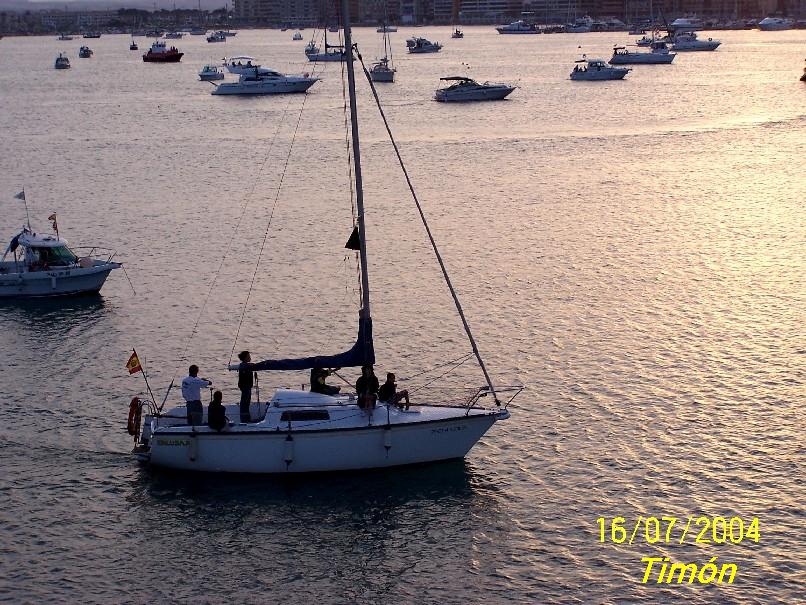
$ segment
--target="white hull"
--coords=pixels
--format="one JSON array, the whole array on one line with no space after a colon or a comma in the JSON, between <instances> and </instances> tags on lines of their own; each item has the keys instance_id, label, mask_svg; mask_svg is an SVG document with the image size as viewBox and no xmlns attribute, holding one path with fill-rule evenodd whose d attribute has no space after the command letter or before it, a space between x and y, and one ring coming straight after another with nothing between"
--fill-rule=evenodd
<instances>
[{"instance_id":1,"label":"white hull","mask_svg":"<svg viewBox=\"0 0 806 605\"><path fill-rule=\"evenodd\" d=\"M614 55L609 61L610 64L618 65L647 64L671 64L676 55L671 53L667 54L641 53L632 53L628 55Z\"/></svg>"},{"instance_id":2,"label":"white hull","mask_svg":"<svg viewBox=\"0 0 806 605\"><path fill-rule=\"evenodd\" d=\"M211 94L216 95L261 95L295 93L301 93L306 91L319 80L315 78L296 78L291 80L281 81L263 81L240 83L242 82L233 82L221 84L214 88Z\"/></svg>"},{"instance_id":3,"label":"white hull","mask_svg":"<svg viewBox=\"0 0 806 605\"><path fill-rule=\"evenodd\" d=\"M395 71L391 69L371 69L370 73L372 81L377 82L385 82L389 83L394 82Z\"/></svg>"},{"instance_id":4,"label":"white hull","mask_svg":"<svg viewBox=\"0 0 806 605\"><path fill-rule=\"evenodd\" d=\"M438 461L463 457L497 420L510 417L507 411L474 410L466 417L464 409L455 409L455 417L417 422L393 422L387 426L387 409L381 405L373 414L373 425L338 429L303 430L270 429L260 425L237 425L219 433L204 427L197 427L195 432L186 426L157 431L151 438L149 452L140 454L139 458L155 466L174 469L210 472L274 474L343 471L389 467ZM391 411L395 415L419 413ZM368 418L356 408L356 412Z\"/></svg>"},{"instance_id":5,"label":"white hull","mask_svg":"<svg viewBox=\"0 0 806 605\"><path fill-rule=\"evenodd\" d=\"M690 52L695 51L711 51L716 50L722 42L716 41L697 40L693 42L680 42L672 44L671 49L674 51Z\"/></svg>"},{"instance_id":6,"label":"white hull","mask_svg":"<svg viewBox=\"0 0 806 605\"><path fill-rule=\"evenodd\" d=\"M466 91L457 91L445 92L438 90L435 94L435 100L442 102L461 102L484 101L502 100L514 91L514 87L498 87L486 89L477 89Z\"/></svg>"},{"instance_id":7,"label":"white hull","mask_svg":"<svg viewBox=\"0 0 806 605\"><path fill-rule=\"evenodd\" d=\"M120 263L96 261L96 265L88 268L71 267L48 270L17 273L0 273L0 298L61 296L93 292L97 292L101 289L111 270L120 267ZM13 268L14 263L5 262L0 265L0 269Z\"/></svg>"},{"instance_id":8,"label":"white hull","mask_svg":"<svg viewBox=\"0 0 806 605\"><path fill-rule=\"evenodd\" d=\"M628 69L615 69L601 70L589 69L584 72L571 72L570 79L576 81L598 81L621 80L626 76L629 71Z\"/></svg>"},{"instance_id":9,"label":"white hull","mask_svg":"<svg viewBox=\"0 0 806 605\"><path fill-rule=\"evenodd\" d=\"M198 78L202 81L216 81L224 79L224 74L220 72L218 73L214 73L200 73Z\"/></svg>"},{"instance_id":10,"label":"white hull","mask_svg":"<svg viewBox=\"0 0 806 605\"><path fill-rule=\"evenodd\" d=\"M345 53L339 52L330 52L326 53L320 53L306 54L309 61L314 62L338 62L345 61L347 57Z\"/></svg>"}]
</instances>

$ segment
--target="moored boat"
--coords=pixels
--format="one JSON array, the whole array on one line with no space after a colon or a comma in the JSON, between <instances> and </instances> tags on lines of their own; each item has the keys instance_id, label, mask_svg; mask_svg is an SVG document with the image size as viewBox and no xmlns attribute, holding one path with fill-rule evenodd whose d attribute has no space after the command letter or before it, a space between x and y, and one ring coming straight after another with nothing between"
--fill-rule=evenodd
<instances>
[{"instance_id":1,"label":"moored boat","mask_svg":"<svg viewBox=\"0 0 806 605\"><path fill-rule=\"evenodd\" d=\"M304 93L320 79L314 77L310 77L306 74L301 76L291 76L266 68L255 68L252 73L241 73L238 82L228 82L217 85L210 93L214 95L261 95L295 93Z\"/></svg>"},{"instance_id":2,"label":"moored boat","mask_svg":"<svg viewBox=\"0 0 806 605\"><path fill-rule=\"evenodd\" d=\"M215 81L224 79L225 76L223 71L220 67L211 64L207 64L199 71L198 75L200 81Z\"/></svg>"},{"instance_id":3,"label":"moored boat","mask_svg":"<svg viewBox=\"0 0 806 605\"><path fill-rule=\"evenodd\" d=\"M588 59L584 57L580 60L577 60L573 70L570 74L570 79L576 81L593 81L622 80L629 72L630 68L616 67L612 66L602 59Z\"/></svg>"},{"instance_id":4,"label":"moored boat","mask_svg":"<svg viewBox=\"0 0 806 605\"><path fill-rule=\"evenodd\" d=\"M431 42L426 38L414 36L406 41L408 52L412 54L417 54L434 53L438 52L442 49L442 45L438 42Z\"/></svg>"},{"instance_id":5,"label":"moored boat","mask_svg":"<svg viewBox=\"0 0 806 605\"><path fill-rule=\"evenodd\" d=\"M534 23L530 23L524 20L518 20L506 25L495 27L499 34L538 34L541 32Z\"/></svg>"},{"instance_id":6,"label":"moored boat","mask_svg":"<svg viewBox=\"0 0 806 605\"><path fill-rule=\"evenodd\" d=\"M655 41L651 44L649 52L635 51L631 51L624 47L614 46L614 52L609 62L612 65L637 64L671 64L677 54L670 52L666 44L662 42Z\"/></svg>"},{"instance_id":7,"label":"moored boat","mask_svg":"<svg viewBox=\"0 0 806 605\"><path fill-rule=\"evenodd\" d=\"M720 46L721 42L709 37L707 40L699 39L694 31L676 33L672 41L671 51L711 51L715 50Z\"/></svg>"},{"instance_id":8,"label":"moored boat","mask_svg":"<svg viewBox=\"0 0 806 605\"><path fill-rule=\"evenodd\" d=\"M70 62L68 57L62 53L59 54L55 61L54 65L55 69L68 69L71 67Z\"/></svg>"},{"instance_id":9,"label":"moored boat","mask_svg":"<svg viewBox=\"0 0 806 605\"><path fill-rule=\"evenodd\" d=\"M227 37L220 33L215 33L207 37L207 42L210 43L226 42L227 41Z\"/></svg>"},{"instance_id":10,"label":"moored boat","mask_svg":"<svg viewBox=\"0 0 806 605\"><path fill-rule=\"evenodd\" d=\"M164 41L155 41L151 46L148 52L143 55L143 62L172 63L180 62L184 53L180 52L176 47L172 46L169 48Z\"/></svg>"},{"instance_id":11,"label":"moored boat","mask_svg":"<svg viewBox=\"0 0 806 605\"><path fill-rule=\"evenodd\" d=\"M758 28L763 31L780 31L792 29L794 26L794 20L792 19L781 17L767 17L758 23Z\"/></svg>"},{"instance_id":12,"label":"moored boat","mask_svg":"<svg viewBox=\"0 0 806 605\"><path fill-rule=\"evenodd\" d=\"M135 40L133 38L129 46L129 50L131 51L135 51L139 50L139 48Z\"/></svg>"},{"instance_id":13,"label":"moored boat","mask_svg":"<svg viewBox=\"0 0 806 605\"><path fill-rule=\"evenodd\" d=\"M86 46L81 46L78 54L79 58L88 58L92 57L93 53L93 52L90 48Z\"/></svg>"},{"instance_id":14,"label":"moored boat","mask_svg":"<svg viewBox=\"0 0 806 605\"><path fill-rule=\"evenodd\" d=\"M459 76L442 77L440 81L451 82L449 86L435 91L435 100L442 102L458 102L502 100L514 91L516 87L507 84L486 82L479 83L469 77Z\"/></svg>"}]
</instances>

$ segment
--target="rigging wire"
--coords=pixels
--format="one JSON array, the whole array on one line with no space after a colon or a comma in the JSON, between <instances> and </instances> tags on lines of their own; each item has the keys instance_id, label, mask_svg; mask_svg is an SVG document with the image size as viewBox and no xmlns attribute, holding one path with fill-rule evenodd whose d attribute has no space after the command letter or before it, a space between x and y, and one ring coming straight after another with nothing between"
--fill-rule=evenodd
<instances>
[{"instance_id":1,"label":"rigging wire","mask_svg":"<svg viewBox=\"0 0 806 605\"><path fill-rule=\"evenodd\" d=\"M457 295L451 281L441 255L434 239L411 180L384 112L378 95L370 74L356 45L354 45L355 51L371 90L385 127L419 214L453 300L458 313L461 319L472 348L494 400L496 405L500 405L494 386L481 356Z\"/></svg>"},{"instance_id":2,"label":"rigging wire","mask_svg":"<svg viewBox=\"0 0 806 605\"><path fill-rule=\"evenodd\" d=\"M298 116L287 154L280 177L272 207L251 280L250 284L239 321L229 358L228 365L231 364L234 353L240 333L245 317L260 264L279 199L296 138L301 121L305 105L308 95L305 94L299 110Z\"/></svg>"}]
</instances>

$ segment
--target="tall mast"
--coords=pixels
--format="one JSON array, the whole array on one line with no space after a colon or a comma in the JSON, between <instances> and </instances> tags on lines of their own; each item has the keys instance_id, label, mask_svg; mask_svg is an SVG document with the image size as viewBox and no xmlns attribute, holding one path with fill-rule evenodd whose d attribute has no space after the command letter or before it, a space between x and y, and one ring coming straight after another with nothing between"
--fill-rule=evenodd
<instances>
[{"instance_id":1,"label":"tall mast","mask_svg":"<svg viewBox=\"0 0 806 605\"><path fill-rule=\"evenodd\" d=\"M371 318L366 245L364 207L358 124L356 100L353 48L351 36L351 29L348 0L341 0L342 17L344 32L344 45L343 52L347 52L347 68L353 154L353 158L356 193L356 202L360 249L361 280L363 308L362 318Z\"/></svg>"}]
</instances>

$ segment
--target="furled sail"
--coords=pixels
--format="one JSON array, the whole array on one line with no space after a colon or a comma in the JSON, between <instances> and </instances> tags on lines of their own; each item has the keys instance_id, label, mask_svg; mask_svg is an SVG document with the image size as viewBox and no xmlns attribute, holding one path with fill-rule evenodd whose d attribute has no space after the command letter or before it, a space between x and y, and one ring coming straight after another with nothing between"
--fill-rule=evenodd
<instances>
[{"instance_id":1,"label":"furled sail","mask_svg":"<svg viewBox=\"0 0 806 605\"><path fill-rule=\"evenodd\" d=\"M372 334L372 320L368 317L359 317L359 323L358 336L356 342L350 350L338 354L294 359L269 359L252 364L252 369L256 371L275 370L280 371L301 370L314 368L355 367L374 364L375 358Z\"/></svg>"}]
</instances>

